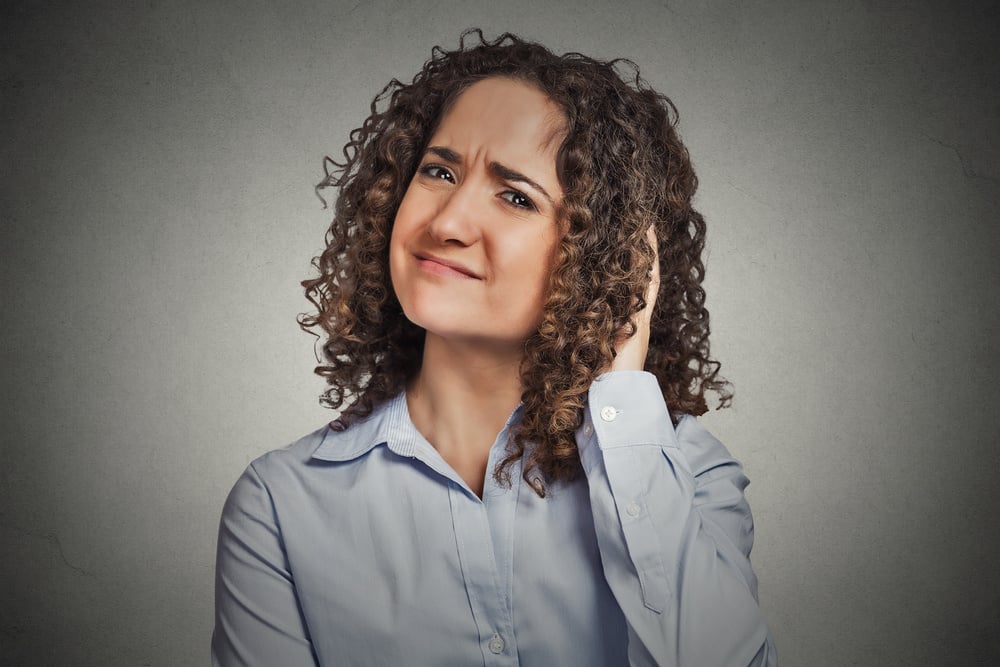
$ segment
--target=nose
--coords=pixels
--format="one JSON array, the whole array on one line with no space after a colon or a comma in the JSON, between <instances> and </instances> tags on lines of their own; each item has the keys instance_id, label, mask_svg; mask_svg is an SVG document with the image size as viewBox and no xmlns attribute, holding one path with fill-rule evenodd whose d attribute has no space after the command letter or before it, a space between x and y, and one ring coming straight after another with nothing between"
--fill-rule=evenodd
<instances>
[{"instance_id":1,"label":"nose","mask_svg":"<svg viewBox=\"0 0 1000 667\"><path fill-rule=\"evenodd\" d=\"M474 245L480 238L479 218L483 212L478 210L479 204L475 195L476 185L470 180L459 184L441 194L438 208L428 226L428 232L432 239L440 245L456 244L462 246Z\"/></svg>"}]
</instances>

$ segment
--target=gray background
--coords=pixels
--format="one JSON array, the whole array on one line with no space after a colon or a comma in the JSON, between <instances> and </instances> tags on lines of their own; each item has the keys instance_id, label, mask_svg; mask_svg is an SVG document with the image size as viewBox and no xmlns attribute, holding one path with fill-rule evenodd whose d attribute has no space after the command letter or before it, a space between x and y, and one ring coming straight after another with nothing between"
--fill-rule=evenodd
<instances>
[{"instance_id":1,"label":"gray background","mask_svg":"<svg viewBox=\"0 0 1000 667\"><path fill-rule=\"evenodd\" d=\"M634 58L650 82L673 98L702 183L698 203L710 222L708 290L715 352L738 391L735 406L704 420L746 464L758 533L754 557L763 605L785 666L981 664L1000 658L1000 578L997 554L998 392L996 381L1000 98L998 94L998 11L943 3L803 2L597 3L492 1L456 4L376 1L275 7L270 3L93 3L4 8L2 75L2 449L0 453L0 662L6 664L185 665L206 664L211 630L215 531L225 494L250 459L312 430L332 416L318 406L312 340L293 321L307 307L299 288L329 220L312 191L324 154L335 154L390 76L411 77L436 43L453 47L462 28L510 29L564 51Z\"/></svg>"}]
</instances>

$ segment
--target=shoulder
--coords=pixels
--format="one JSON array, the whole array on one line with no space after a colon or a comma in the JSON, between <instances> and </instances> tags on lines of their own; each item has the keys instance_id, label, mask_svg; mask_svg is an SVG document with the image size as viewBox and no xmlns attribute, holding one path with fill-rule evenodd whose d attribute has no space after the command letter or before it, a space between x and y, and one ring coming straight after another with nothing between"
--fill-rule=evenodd
<instances>
[{"instance_id":1,"label":"shoulder","mask_svg":"<svg viewBox=\"0 0 1000 667\"><path fill-rule=\"evenodd\" d=\"M316 449L320 446L330 428L328 424L285 446L269 451L252 460L236 481L227 498L223 515L241 514L252 511L260 515L265 514L273 502L273 493L275 489L294 488L308 470L308 463Z\"/></svg>"},{"instance_id":2,"label":"shoulder","mask_svg":"<svg viewBox=\"0 0 1000 667\"><path fill-rule=\"evenodd\" d=\"M267 452L251 462L250 467L267 480L324 468L324 464L349 463L360 459L378 445L386 442L398 429L400 418L400 398L396 397L377 406L371 414L357 420L346 427L338 418L284 447Z\"/></svg>"},{"instance_id":3,"label":"shoulder","mask_svg":"<svg viewBox=\"0 0 1000 667\"><path fill-rule=\"evenodd\" d=\"M390 401L377 408L372 414L351 424L348 428L335 428L332 423L322 426L286 446L266 452L253 460L247 467L233 489L230 501L251 495L265 498L275 506L293 504L305 499L314 499L343 491L341 481L349 482L354 476L352 470L359 466L364 466L369 452L392 437L398 410L397 401Z\"/></svg>"},{"instance_id":4,"label":"shoulder","mask_svg":"<svg viewBox=\"0 0 1000 667\"><path fill-rule=\"evenodd\" d=\"M259 456L252 461L247 468L247 472L255 474L263 480L270 481L276 481L283 477L300 474L308 465L314 454L330 434L334 433L329 424L327 424L282 447L271 450Z\"/></svg>"}]
</instances>

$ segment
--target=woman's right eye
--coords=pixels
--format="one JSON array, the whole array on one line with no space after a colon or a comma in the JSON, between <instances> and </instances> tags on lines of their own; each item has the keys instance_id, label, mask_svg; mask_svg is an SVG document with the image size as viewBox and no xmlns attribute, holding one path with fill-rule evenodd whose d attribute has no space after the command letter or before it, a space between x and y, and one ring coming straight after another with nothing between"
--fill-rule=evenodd
<instances>
[{"instance_id":1,"label":"woman's right eye","mask_svg":"<svg viewBox=\"0 0 1000 667\"><path fill-rule=\"evenodd\" d=\"M454 178L450 171L439 165L429 164L421 167L420 172L432 178L444 180L454 183Z\"/></svg>"}]
</instances>

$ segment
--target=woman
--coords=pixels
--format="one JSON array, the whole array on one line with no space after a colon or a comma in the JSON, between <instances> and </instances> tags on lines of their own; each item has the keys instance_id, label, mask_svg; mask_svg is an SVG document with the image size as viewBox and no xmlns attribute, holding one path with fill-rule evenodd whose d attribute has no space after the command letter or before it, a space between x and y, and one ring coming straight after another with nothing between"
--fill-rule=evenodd
<instances>
[{"instance_id":1,"label":"woman","mask_svg":"<svg viewBox=\"0 0 1000 667\"><path fill-rule=\"evenodd\" d=\"M559 56L509 34L488 42L477 31L478 43L449 52L438 48L409 86L392 81L345 149L346 160L320 185L339 187L335 217L305 292L318 311L300 323L325 332L324 362L316 371L327 378L326 404L338 409L351 400L340 419L292 445L254 460L229 495L220 525L213 660L218 665L772 665L776 657L756 600L756 580L749 561L753 530L741 466L692 417L706 411L706 391L729 397L708 350L708 321L702 288L704 221L690 206L696 183L670 102L639 80L623 83L613 65L574 54Z\"/></svg>"}]
</instances>

